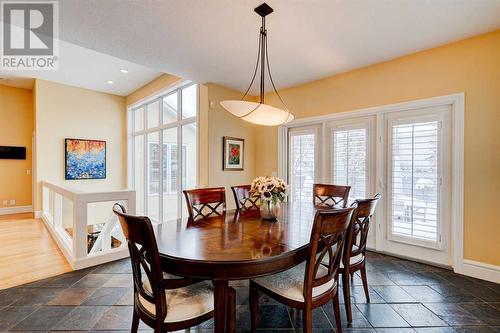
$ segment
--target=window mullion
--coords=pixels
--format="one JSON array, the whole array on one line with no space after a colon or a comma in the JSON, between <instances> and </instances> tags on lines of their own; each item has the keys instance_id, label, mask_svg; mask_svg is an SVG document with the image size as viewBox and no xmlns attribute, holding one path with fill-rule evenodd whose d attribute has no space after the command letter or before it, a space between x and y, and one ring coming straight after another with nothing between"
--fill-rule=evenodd
<instances>
[{"instance_id":1,"label":"window mullion","mask_svg":"<svg viewBox=\"0 0 500 333\"><path fill-rule=\"evenodd\" d=\"M159 206L159 221L163 223L163 208L164 190L163 185L164 187L163 174L163 148L164 150L163 141L163 130L159 129L158 131L159 135L159 159L158 157L159 163L159 184L158 188L159 194L158 192L159 198L158 197ZM163 99L159 97L159 125L161 126L163 122Z\"/></svg>"},{"instance_id":2,"label":"window mullion","mask_svg":"<svg viewBox=\"0 0 500 333\"><path fill-rule=\"evenodd\" d=\"M182 107L182 89L179 89L177 96L178 99L177 104L178 109L177 114L178 119L177 124L177 162L176 166L177 166L176 172L177 198L178 198L177 202L178 206L178 217L182 217L182 192L183 188L182 179L182 135L182 124L181 124L183 108Z\"/></svg>"}]
</instances>

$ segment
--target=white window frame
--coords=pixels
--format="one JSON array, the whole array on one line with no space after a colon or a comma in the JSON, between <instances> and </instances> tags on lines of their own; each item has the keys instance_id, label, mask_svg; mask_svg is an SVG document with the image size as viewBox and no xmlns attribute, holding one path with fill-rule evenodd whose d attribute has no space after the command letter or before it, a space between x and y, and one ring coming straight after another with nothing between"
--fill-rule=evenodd
<instances>
[{"instance_id":1,"label":"white window frame","mask_svg":"<svg viewBox=\"0 0 500 333\"><path fill-rule=\"evenodd\" d=\"M148 153L149 155L147 135L151 133L158 133L159 137L159 144L163 143L163 131L173 128L177 128L177 142L182 144L182 129L184 125L192 124L196 124L196 140L197 144L196 151L197 156L199 155L199 135L200 91L200 85L194 82L188 81L184 81L173 86L161 93L155 94L152 98L139 101L139 102L129 106L127 110L127 120L128 138L127 142L128 160L127 165L128 169L127 184L128 188L135 188L135 155L134 136L144 135L144 147L145 157L143 162L144 172L144 190L143 196L145 212L148 212L148 194L149 190L148 175ZM182 90L196 84L197 89L196 104L196 116L182 119ZM176 93L177 93L177 120L169 123L163 124L163 98ZM159 123L157 127L148 128L147 123L147 106L157 101L159 102ZM159 222L163 222L163 195L160 195L163 191L163 148L161 144L162 149L159 153L160 178L159 179L160 184L159 191L159 202ZM182 215L182 208L183 202L182 195L182 167L177 167L177 179L181 180L177 182L178 202L177 210L180 218ZM143 122L145 127L142 130L134 131L135 125L134 111L144 108ZM197 157L196 175L196 187L199 183L199 173L200 161ZM178 149L177 154L177 160L182 162L182 149Z\"/></svg>"},{"instance_id":2,"label":"white window frame","mask_svg":"<svg viewBox=\"0 0 500 333\"><path fill-rule=\"evenodd\" d=\"M375 119L372 115L368 117L362 117L354 119L344 120L329 122L325 124L328 130L325 133L325 140L324 144L327 149L325 150L332 152L326 156L327 160L325 164L325 178L328 183L332 183L334 178L334 132L337 131L345 130L366 129L367 140L365 168L367 176L365 186L367 196L370 196L374 192L375 178L371 176L374 174L375 167L374 163L376 159L374 158L375 148Z\"/></svg>"},{"instance_id":3,"label":"white window frame","mask_svg":"<svg viewBox=\"0 0 500 333\"><path fill-rule=\"evenodd\" d=\"M427 110L420 110L418 111L407 111L391 113L387 115L387 157L386 161L387 179L387 198L386 202L387 220L387 239L391 241L439 250L442 251L447 240L443 239L443 230L449 226L449 208L448 204L450 195L449 190L448 172L445 172L450 169L448 155L442 153L449 145L449 132L444 113L441 111ZM438 166L439 188L438 195L439 199L437 209L438 209L437 234L437 241L433 241L393 234L392 229L392 207L393 201L392 190L392 151L391 149L393 140L392 135L392 127L395 125L402 125L429 121L438 121Z\"/></svg>"},{"instance_id":4,"label":"white window frame","mask_svg":"<svg viewBox=\"0 0 500 333\"><path fill-rule=\"evenodd\" d=\"M326 126L324 122L346 120L358 117L374 116L376 120L375 125L376 148L374 153L376 157L374 162L375 168L375 192L385 193L386 181L384 167L386 154L385 143L386 139L385 132L386 124L384 120L387 113L411 110L437 106L447 106L451 107L449 126L451 131L450 142L451 155L450 160L449 186L451 195L449 204L450 220L454 222L450 224L450 252L449 265L453 267L455 272L463 273L465 269L463 254L464 216L464 103L464 93L457 93L448 95L434 97L349 111L333 113L325 115L302 118L297 118L291 122L279 127L278 138L278 172L281 177L287 177L287 151L288 139L287 134L290 129L307 126ZM373 226L376 231L376 241L374 249L378 251L384 252L384 216L386 216L386 201L385 195L379 204L374 220Z\"/></svg>"},{"instance_id":5,"label":"white window frame","mask_svg":"<svg viewBox=\"0 0 500 333\"><path fill-rule=\"evenodd\" d=\"M287 134L288 137L287 142L291 142L290 141L291 136L310 135L310 134L314 135L315 140L314 159L314 178L313 182L317 182L320 174L320 159L319 148L320 128L317 126L307 126L309 127L295 128L290 130ZM287 145L287 160L286 164L287 166L287 170L286 174L284 178L290 185L291 183L290 176L290 165L289 161L290 157L290 145ZM293 197L290 197L291 201L293 201Z\"/></svg>"}]
</instances>

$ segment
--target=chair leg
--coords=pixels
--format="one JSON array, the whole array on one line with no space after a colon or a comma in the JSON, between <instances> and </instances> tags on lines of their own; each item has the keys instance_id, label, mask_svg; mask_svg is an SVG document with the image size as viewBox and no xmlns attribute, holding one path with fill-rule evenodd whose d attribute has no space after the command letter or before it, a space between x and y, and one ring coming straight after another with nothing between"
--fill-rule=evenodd
<instances>
[{"instance_id":1,"label":"chair leg","mask_svg":"<svg viewBox=\"0 0 500 333\"><path fill-rule=\"evenodd\" d=\"M360 270L363 286L366 298L367 303L370 303L370 299L368 285L367 279L366 268L365 264L364 262Z\"/></svg>"},{"instance_id":2,"label":"chair leg","mask_svg":"<svg viewBox=\"0 0 500 333\"><path fill-rule=\"evenodd\" d=\"M137 333L138 331L139 321L139 317L135 311L134 309L133 314L132 323L131 332L132 333Z\"/></svg>"},{"instance_id":3,"label":"chair leg","mask_svg":"<svg viewBox=\"0 0 500 333\"><path fill-rule=\"evenodd\" d=\"M337 331L338 333L342 333L342 328L340 312L339 299L338 291L334 297L333 297L332 301L333 305L333 309L336 323Z\"/></svg>"},{"instance_id":4,"label":"chair leg","mask_svg":"<svg viewBox=\"0 0 500 333\"><path fill-rule=\"evenodd\" d=\"M235 332L236 312L236 290L232 287L228 288L228 297L227 308L228 306L227 313L228 313L227 318L227 332L231 333Z\"/></svg>"},{"instance_id":5,"label":"chair leg","mask_svg":"<svg viewBox=\"0 0 500 333\"><path fill-rule=\"evenodd\" d=\"M350 285L349 274L348 270L344 270L342 273L343 287L344 301L348 325L352 324L352 311L351 307L350 290Z\"/></svg>"},{"instance_id":6,"label":"chair leg","mask_svg":"<svg viewBox=\"0 0 500 333\"><path fill-rule=\"evenodd\" d=\"M308 307L307 304L305 308L303 308L303 332L306 333L312 333L312 309L310 305Z\"/></svg>"},{"instance_id":7,"label":"chair leg","mask_svg":"<svg viewBox=\"0 0 500 333\"><path fill-rule=\"evenodd\" d=\"M255 333L257 329L259 321L259 292L257 288L253 285L252 286L252 281L250 281L250 291L249 298L251 317L251 333Z\"/></svg>"}]
</instances>

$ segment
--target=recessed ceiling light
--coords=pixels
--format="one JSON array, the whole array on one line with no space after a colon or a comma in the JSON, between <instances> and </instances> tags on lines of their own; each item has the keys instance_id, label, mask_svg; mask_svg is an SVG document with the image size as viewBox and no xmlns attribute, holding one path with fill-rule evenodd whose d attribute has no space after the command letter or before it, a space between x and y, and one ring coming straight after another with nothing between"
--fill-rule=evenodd
<instances>
[{"instance_id":1,"label":"recessed ceiling light","mask_svg":"<svg viewBox=\"0 0 500 333\"><path fill-rule=\"evenodd\" d=\"M114 81L110 80L107 80L106 83L109 84L114 84Z\"/></svg>"},{"instance_id":2,"label":"recessed ceiling light","mask_svg":"<svg viewBox=\"0 0 500 333\"><path fill-rule=\"evenodd\" d=\"M128 72L128 70L126 69L120 69L120 72L124 74L127 74Z\"/></svg>"}]
</instances>

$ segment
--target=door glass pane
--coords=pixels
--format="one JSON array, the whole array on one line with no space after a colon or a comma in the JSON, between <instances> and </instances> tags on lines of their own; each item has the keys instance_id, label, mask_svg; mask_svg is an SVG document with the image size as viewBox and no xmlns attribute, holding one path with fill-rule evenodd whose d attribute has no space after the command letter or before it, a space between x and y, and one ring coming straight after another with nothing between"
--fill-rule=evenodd
<instances>
[{"instance_id":1,"label":"door glass pane","mask_svg":"<svg viewBox=\"0 0 500 333\"><path fill-rule=\"evenodd\" d=\"M134 188L136 192L136 214L145 214L144 200L145 186L144 178L145 173L144 166L145 159L144 144L144 135L134 136Z\"/></svg>"},{"instance_id":2,"label":"door glass pane","mask_svg":"<svg viewBox=\"0 0 500 333\"><path fill-rule=\"evenodd\" d=\"M178 202L177 179L177 170L178 166L177 159L177 128L172 128L163 131L163 164L162 168L163 176L163 221L169 221L178 218Z\"/></svg>"},{"instance_id":3,"label":"door glass pane","mask_svg":"<svg viewBox=\"0 0 500 333\"><path fill-rule=\"evenodd\" d=\"M139 131L144 129L144 106L133 111L134 119L134 131Z\"/></svg>"},{"instance_id":4,"label":"door glass pane","mask_svg":"<svg viewBox=\"0 0 500 333\"><path fill-rule=\"evenodd\" d=\"M439 221L439 179L438 164L439 158L438 121L431 122L417 122L409 124L392 126L392 159L391 163L392 167L391 183L392 195L392 205L391 209L392 219L392 234L437 242L437 229Z\"/></svg>"},{"instance_id":5,"label":"door glass pane","mask_svg":"<svg viewBox=\"0 0 500 333\"><path fill-rule=\"evenodd\" d=\"M196 85L192 85L182 90L182 119L196 116L197 105L197 87Z\"/></svg>"},{"instance_id":6,"label":"door glass pane","mask_svg":"<svg viewBox=\"0 0 500 333\"><path fill-rule=\"evenodd\" d=\"M159 134L158 132L148 134L147 139L148 158L147 159L148 172L147 177L147 213L150 219L155 221L159 220L159 208L160 195L159 191L160 185L160 174L159 159L160 155Z\"/></svg>"},{"instance_id":7,"label":"door glass pane","mask_svg":"<svg viewBox=\"0 0 500 333\"><path fill-rule=\"evenodd\" d=\"M290 170L290 192L291 200L305 202L312 201L312 186L315 180L315 134L300 134L296 135L292 134L290 138L290 162L289 166Z\"/></svg>"},{"instance_id":8,"label":"door glass pane","mask_svg":"<svg viewBox=\"0 0 500 333\"><path fill-rule=\"evenodd\" d=\"M334 130L333 135L333 183L339 185L347 185L351 186L350 199L366 198L366 187L368 174L366 169L367 163L367 131L364 127L359 129L341 130Z\"/></svg>"},{"instance_id":9,"label":"door glass pane","mask_svg":"<svg viewBox=\"0 0 500 333\"><path fill-rule=\"evenodd\" d=\"M158 127L159 123L159 110L160 106L159 101L155 101L147 105L147 124L148 128L151 128Z\"/></svg>"},{"instance_id":10,"label":"door glass pane","mask_svg":"<svg viewBox=\"0 0 500 333\"><path fill-rule=\"evenodd\" d=\"M182 168L181 172L182 176L182 189L192 189L196 187L197 183L197 127L196 123L193 123L182 126ZM183 208L183 216L187 216L187 209L184 200L182 206Z\"/></svg>"},{"instance_id":11,"label":"door glass pane","mask_svg":"<svg viewBox=\"0 0 500 333\"><path fill-rule=\"evenodd\" d=\"M177 121L177 116L178 110L177 112L178 107L177 103L178 99L178 94L179 93L175 92L163 98L163 122L164 124L171 123Z\"/></svg>"}]
</instances>

